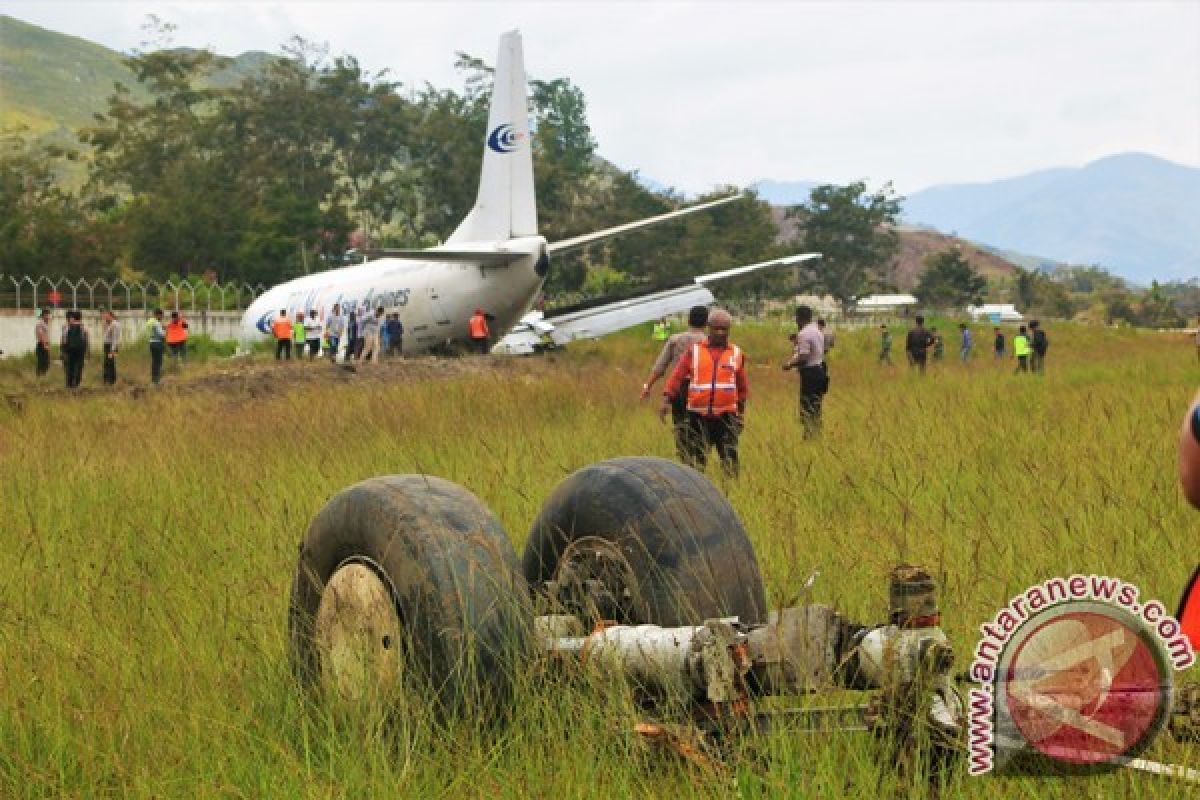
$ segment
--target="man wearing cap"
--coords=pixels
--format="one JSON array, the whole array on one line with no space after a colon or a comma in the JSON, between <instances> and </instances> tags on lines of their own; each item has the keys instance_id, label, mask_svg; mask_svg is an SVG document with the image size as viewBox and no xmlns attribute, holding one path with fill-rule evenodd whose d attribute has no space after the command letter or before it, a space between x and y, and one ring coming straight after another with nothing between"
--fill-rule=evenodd
<instances>
[{"instance_id":1,"label":"man wearing cap","mask_svg":"<svg viewBox=\"0 0 1200 800\"><path fill-rule=\"evenodd\" d=\"M812 309L805 305L797 306L795 314L798 331L795 336L792 355L783 366L783 370L796 369L800 372L799 410L806 440L820 434L823 397L828 388L828 376L824 364L824 353L825 339L819 328L813 322Z\"/></svg>"},{"instance_id":2,"label":"man wearing cap","mask_svg":"<svg viewBox=\"0 0 1200 800\"><path fill-rule=\"evenodd\" d=\"M727 311L716 309L708 315L708 339L696 343L682 355L667 383L659 413L664 422L674 400L686 391L686 409L688 429L686 463L697 468L705 467L709 445L716 447L723 471L730 478L738 475L738 440L744 425L743 418L748 390L744 356L740 348L728 341L733 318Z\"/></svg>"},{"instance_id":3,"label":"man wearing cap","mask_svg":"<svg viewBox=\"0 0 1200 800\"><path fill-rule=\"evenodd\" d=\"M660 378L673 372L680 359L695 345L704 341L707 336L704 329L708 320L709 312L707 306L699 305L690 309L688 317L688 330L668 337L646 381L643 385L639 399L645 400L649 395L653 386ZM677 395L671 406L672 425L675 436L677 455L680 460L687 464L691 450L687 442L689 428L687 420L687 394L685 386Z\"/></svg>"},{"instance_id":4,"label":"man wearing cap","mask_svg":"<svg viewBox=\"0 0 1200 800\"><path fill-rule=\"evenodd\" d=\"M468 326L469 337L473 348L480 354L487 355L489 348L489 330L486 317L482 308L477 307L469 321Z\"/></svg>"}]
</instances>

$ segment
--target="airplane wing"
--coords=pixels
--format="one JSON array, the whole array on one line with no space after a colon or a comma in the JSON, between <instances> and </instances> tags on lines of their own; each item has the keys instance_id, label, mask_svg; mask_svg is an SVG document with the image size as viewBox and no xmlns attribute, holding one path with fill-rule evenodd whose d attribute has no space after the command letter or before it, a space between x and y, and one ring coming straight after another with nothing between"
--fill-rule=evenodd
<instances>
[{"instance_id":1,"label":"airplane wing","mask_svg":"<svg viewBox=\"0 0 1200 800\"><path fill-rule=\"evenodd\" d=\"M742 192L727 197L625 224L548 244L547 251L550 255L558 254L580 248L599 240L630 232L675 218L684 216L735 201L744 197Z\"/></svg>"},{"instance_id":2,"label":"airplane wing","mask_svg":"<svg viewBox=\"0 0 1200 800\"><path fill-rule=\"evenodd\" d=\"M494 353L517 355L531 353L562 346L573 340L595 338L662 317L684 312L697 305L709 305L716 299L705 284L718 280L737 276L771 267L792 265L820 257L819 253L805 253L694 277L692 283L658 291L637 297L592 305L586 304L558 311L548 318L540 312L528 313L511 331L499 340L493 349Z\"/></svg>"}]
</instances>

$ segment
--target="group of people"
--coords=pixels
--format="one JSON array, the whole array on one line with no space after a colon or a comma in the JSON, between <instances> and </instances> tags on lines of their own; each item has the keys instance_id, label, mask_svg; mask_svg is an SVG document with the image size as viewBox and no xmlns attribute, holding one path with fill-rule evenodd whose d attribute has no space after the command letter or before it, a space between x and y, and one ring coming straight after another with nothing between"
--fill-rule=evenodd
<instances>
[{"instance_id":1,"label":"group of people","mask_svg":"<svg viewBox=\"0 0 1200 800\"><path fill-rule=\"evenodd\" d=\"M1013 353L1017 362L1016 371L1042 373L1050 341L1038 320L1032 320L1028 326L1022 325L1013 339ZM908 331L905 342L905 352L909 365L923 373L931 356L935 363L944 360L945 347L944 340L936 327L925 328L924 317L918 314L913 328ZM960 337L959 360L965 364L971 359L974 346L973 333L966 323L959 323ZM892 365L891 354L892 341L890 329L884 323L881 328L878 363ZM999 327L995 327L993 341L994 359L1003 359L1006 355L1006 341L1004 333Z\"/></svg>"},{"instance_id":2,"label":"group of people","mask_svg":"<svg viewBox=\"0 0 1200 800\"><path fill-rule=\"evenodd\" d=\"M295 348L296 359L302 359L307 351L309 361L321 355L322 344L328 358L335 363L344 340L346 362L376 362L385 356L400 356L403 352L404 327L398 312L387 313L381 305L372 312L358 312L353 310L344 315L340 304L335 304L327 319L321 320L317 310L297 311L294 322L282 308L270 328L275 341L275 360L291 360Z\"/></svg>"},{"instance_id":3,"label":"group of people","mask_svg":"<svg viewBox=\"0 0 1200 800\"><path fill-rule=\"evenodd\" d=\"M155 385L161 381L164 353L169 352L172 359L180 365L186 361L189 324L179 311L172 311L169 322L163 325L164 311L156 309L145 323L151 359L151 380ZM91 348L90 336L83 322L83 313L78 310L68 310L59 340L59 353L64 368L66 389L78 388L82 383L84 365ZM104 385L115 385L117 381L117 359L121 348L122 336L120 323L112 310L103 310L102 315L102 381ZM47 308L40 312L34 327L35 345L35 374L40 379L49 372L51 357L51 329L52 311Z\"/></svg>"},{"instance_id":4,"label":"group of people","mask_svg":"<svg viewBox=\"0 0 1200 800\"><path fill-rule=\"evenodd\" d=\"M703 469L710 449L715 448L726 475L738 475L738 440L743 429L748 387L743 350L729 340L732 318L727 311L698 306L689 311L687 331L671 334L666 318L654 323L652 338L663 345L641 389L641 400L648 398L658 380L667 377L659 413L664 422L670 414L678 458L687 465ZM834 333L803 304L795 312L796 330L790 337L793 351L782 367L799 373L799 416L806 440L821 435L823 399L830 386L828 355L835 342ZM1020 329L1012 341L1018 372L1043 372L1049 340L1036 319ZM923 316L916 316L915 325L906 335L905 350L910 366L923 372L931 355L935 362L944 359L944 341L935 328L925 328ZM974 345L971 329L963 322L960 328L960 361L969 361ZM881 328L880 362L890 364L891 333L885 324ZM1005 334L995 327L994 357L1005 357Z\"/></svg>"},{"instance_id":5,"label":"group of people","mask_svg":"<svg viewBox=\"0 0 1200 800\"><path fill-rule=\"evenodd\" d=\"M748 389L744 351L729 340L733 317L725 310L696 306L688 312L688 330L671 336L664 320L654 326L654 339L665 342L642 387L640 398L646 400L661 377L668 376L659 410L660 419L671 417L678 458L687 465L703 469L709 450L715 448L725 475L736 477L739 471L738 444L743 428ZM801 305L796 312L797 331L791 336L793 352L782 368L800 372L800 415L807 439L820 433L822 400L830 384L825 355L833 344L833 333L824 331L823 320L814 322L812 309Z\"/></svg>"}]
</instances>

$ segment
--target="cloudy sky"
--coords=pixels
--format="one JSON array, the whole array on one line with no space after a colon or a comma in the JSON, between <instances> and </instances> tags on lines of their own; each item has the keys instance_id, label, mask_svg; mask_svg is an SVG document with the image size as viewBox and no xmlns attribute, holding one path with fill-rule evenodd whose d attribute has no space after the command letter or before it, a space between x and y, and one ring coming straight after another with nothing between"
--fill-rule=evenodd
<instances>
[{"instance_id":1,"label":"cloudy sky","mask_svg":"<svg viewBox=\"0 0 1200 800\"><path fill-rule=\"evenodd\" d=\"M600 153L625 168L693 193L722 183L747 184L759 179L892 182L905 194L935 183L993 180L1052 166L1081 165L1104 155L1137 150L1200 167L1200 0L1180 2L730 2L462 3L338 2L88 2L0 0L0 13L126 51L146 41L142 25L149 13L178 25L174 44L209 47L227 56L254 49L274 52L293 35L328 44L331 54L351 53L368 69L389 69L393 78L410 84L461 85L452 65L459 50L494 61L497 34L517 27L524 35L527 71L538 78L568 77L584 91Z\"/></svg>"}]
</instances>

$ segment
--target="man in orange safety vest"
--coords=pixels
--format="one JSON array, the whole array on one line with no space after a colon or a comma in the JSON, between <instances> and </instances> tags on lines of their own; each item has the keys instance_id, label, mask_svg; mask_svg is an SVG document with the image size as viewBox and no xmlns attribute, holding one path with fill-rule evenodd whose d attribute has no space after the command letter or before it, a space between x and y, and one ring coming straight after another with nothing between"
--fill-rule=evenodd
<instances>
[{"instance_id":1,"label":"man in orange safety vest","mask_svg":"<svg viewBox=\"0 0 1200 800\"><path fill-rule=\"evenodd\" d=\"M680 358L666 386L659 417L665 420L672 402L680 392L687 391L687 422L689 434L684 462L697 468L704 468L709 447L715 445L724 473L735 478L738 472L738 439L743 428L743 418L748 390L745 368L745 358L740 348L728 341L733 318L726 310L718 309L709 314L707 340L696 344Z\"/></svg>"},{"instance_id":2,"label":"man in orange safety vest","mask_svg":"<svg viewBox=\"0 0 1200 800\"><path fill-rule=\"evenodd\" d=\"M477 350L481 354L487 355L489 348L489 330L486 317L482 308L477 307L469 321L468 330L473 349Z\"/></svg>"}]
</instances>

